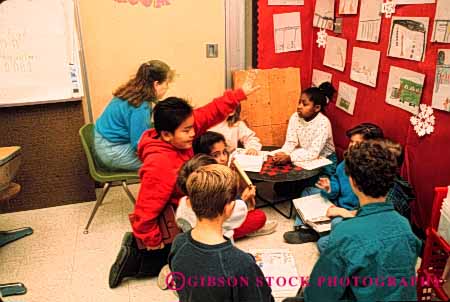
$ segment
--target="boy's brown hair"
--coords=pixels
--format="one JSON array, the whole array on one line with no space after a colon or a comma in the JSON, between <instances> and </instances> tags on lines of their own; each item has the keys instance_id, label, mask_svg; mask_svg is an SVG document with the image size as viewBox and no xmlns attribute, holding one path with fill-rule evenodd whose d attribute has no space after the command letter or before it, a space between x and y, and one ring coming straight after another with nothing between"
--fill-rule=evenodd
<instances>
[{"instance_id":1,"label":"boy's brown hair","mask_svg":"<svg viewBox=\"0 0 450 302\"><path fill-rule=\"evenodd\" d=\"M380 140L369 140L353 146L347 151L345 153L345 172L352 177L355 186L363 193L368 196L375 198L386 196L392 186L397 173L397 160L394 153L393 153L385 142Z\"/></svg>"},{"instance_id":2,"label":"boy's brown hair","mask_svg":"<svg viewBox=\"0 0 450 302\"><path fill-rule=\"evenodd\" d=\"M229 168L223 165L217 164L213 164L197 168L188 178L186 185L187 191L193 211L199 219L213 219L223 214L225 205L235 200L237 192L237 178L235 173Z\"/></svg>"},{"instance_id":3,"label":"boy's brown hair","mask_svg":"<svg viewBox=\"0 0 450 302\"><path fill-rule=\"evenodd\" d=\"M188 195L186 186L187 180L191 174L199 168L208 165L213 164L217 164L217 161L212 157L208 155L204 154L196 154L195 156L183 164L178 174L177 182L176 183L178 187L184 195Z\"/></svg>"}]
</instances>

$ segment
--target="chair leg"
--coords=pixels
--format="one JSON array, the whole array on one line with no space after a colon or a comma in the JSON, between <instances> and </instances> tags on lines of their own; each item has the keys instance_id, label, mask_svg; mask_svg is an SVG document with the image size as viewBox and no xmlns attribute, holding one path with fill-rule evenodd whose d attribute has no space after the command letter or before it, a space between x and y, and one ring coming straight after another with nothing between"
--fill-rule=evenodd
<instances>
[{"instance_id":1,"label":"chair leg","mask_svg":"<svg viewBox=\"0 0 450 302\"><path fill-rule=\"evenodd\" d=\"M84 234L88 234L88 230L91 223L99 207L102 203L104 199L104 198L109 190L111 183L105 183L105 184L101 193L98 199L97 200L95 205L88 222L84 230Z\"/></svg>"},{"instance_id":2,"label":"chair leg","mask_svg":"<svg viewBox=\"0 0 450 302\"><path fill-rule=\"evenodd\" d=\"M136 201L134 197L130 191L127 185L126 181L122 181L122 186L125 192L132 203L133 205L137 202Z\"/></svg>"}]
</instances>

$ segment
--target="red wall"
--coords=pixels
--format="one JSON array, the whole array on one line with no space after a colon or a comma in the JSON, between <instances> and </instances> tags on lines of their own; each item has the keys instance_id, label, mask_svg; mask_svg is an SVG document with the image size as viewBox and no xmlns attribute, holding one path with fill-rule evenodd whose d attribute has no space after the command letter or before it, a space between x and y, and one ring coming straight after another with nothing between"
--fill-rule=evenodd
<instances>
[{"instance_id":1,"label":"red wall","mask_svg":"<svg viewBox=\"0 0 450 302\"><path fill-rule=\"evenodd\" d=\"M373 43L356 41L359 15L343 15L343 34L337 35L327 30L328 34L348 39L346 67L342 72L323 66L324 48L316 48L317 29L312 27L312 23L315 1L305 1L305 6L267 6L267 0L259 0L258 68L284 67L292 66L301 68L301 83L303 89L310 86L313 67L333 74L332 85L338 90L340 80L358 88L357 99L353 116L335 107L334 101L327 108L327 114L332 123L335 142L340 155L349 142L345 136L345 130L362 122L374 122L383 128L387 136L405 145L406 155L403 173L413 185L417 194L417 201L413 209L414 218L417 225L424 228L430 220L434 186L450 186L450 113L434 110L436 120L435 133L419 138L410 124L409 119L411 114L403 110L385 103L386 89L390 66L392 65L426 74L424 92L421 103L431 105L435 71L437 48L450 48L450 44L430 43L436 4L405 5L397 7L395 16L422 16L430 18L426 55L424 63L394 58L386 56L389 38L391 19L383 18L379 43ZM273 21L273 13L301 11L303 51L278 54L274 54ZM378 76L377 87L373 88L350 80L352 50L354 46L382 51ZM335 6L336 16L339 2L336 0Z\"/></svg>"}]
</instances>

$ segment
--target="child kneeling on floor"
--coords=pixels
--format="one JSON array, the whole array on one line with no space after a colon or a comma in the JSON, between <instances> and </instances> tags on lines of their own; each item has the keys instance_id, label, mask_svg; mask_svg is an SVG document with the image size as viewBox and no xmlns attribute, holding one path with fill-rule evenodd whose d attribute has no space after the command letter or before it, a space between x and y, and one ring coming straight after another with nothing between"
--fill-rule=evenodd
<instances>
[{"instance_id":1,"label":"child kneeling on floor","mask_svg":"<svg viewBox=\"0 0 450 302\"><path fill-rule=\"evenodd\" d=\"M271 234L276 231L277 221L267 220L266 215L261 209L255 209L255 203L256 187L252 186L244 189L240 195L240 199L246 202L248 207L247 217L240 227L234 230L234 239L241 238L247 236L259 236ZM224 135L212 131L208 131L195 139L193 143L193 149L195 154L207 154L211 156L220 164L225 165L229 165L229 155Z\"/></svg>"},{"instance_id":2,"label":"child kneeling on floor","mask_svg":"<svg viewBox=\"0 0 450 302\"><path fill-rule=\"evenodd\" d=\"M186 186L189 196L187 201L198 218L197 224L191 231L178 235L173 243L169 258L169 264L178 294L181 302L194 301L274 301L269 287L262 272L251 255L244 252L234 246L231 241L224 238L222 230L224 222L231 217L235 204L235 199L237 192L237 178L230 168L223 165L215 164L199 168L189 176ZM205 280L205 286L201 285L201 280ZM197 282L183 282L191 279Z\"/></svg>"}]
</instances>

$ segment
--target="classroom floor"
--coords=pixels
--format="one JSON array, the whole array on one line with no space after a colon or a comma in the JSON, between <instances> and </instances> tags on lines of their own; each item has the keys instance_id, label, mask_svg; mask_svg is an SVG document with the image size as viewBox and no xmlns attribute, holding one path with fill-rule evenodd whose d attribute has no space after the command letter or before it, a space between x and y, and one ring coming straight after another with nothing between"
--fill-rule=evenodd
<instances>
[{"instance_id":1,"label":"classroom floor","mask_svg":"<svg viewBox=\"0 0 450 302\"><path fill-rule=\"evenodd\" d=\"M12 296L3 299L7 301L44 302L96 302L100 301L145 302L151 301L166 302L178 301L171 291L161 291L156 284L156 278L124 281L118 288L111 290L108 286L108 278L109 270L116 257L124 232L130 230L127 214L131 212L132 206L119 186L111 189L93 221L89 234L84 235L83 230L93 207L93 202L21 212L0 215L0 230L7 230L27 226L34 228L34 234L0 248L0 283L23 282L29 291L25 296ZM288 248L294 253L299 275L308 277L318 257L318 253L315 242L299 245L289 245L283 242L283 233L292 229L293 220L288 220L269 208L265 208L268 218L279 222L277 232L267 236L242 239L236 242L237 246L245 251L251 248ZM130 187L135 196L138 190L138 184Z\"/></svg>"}]
</instances>

